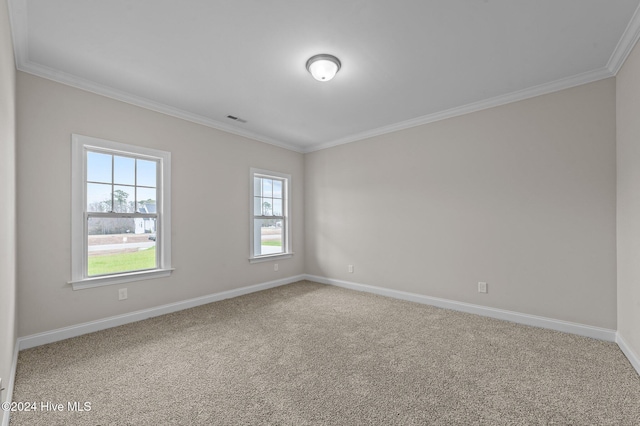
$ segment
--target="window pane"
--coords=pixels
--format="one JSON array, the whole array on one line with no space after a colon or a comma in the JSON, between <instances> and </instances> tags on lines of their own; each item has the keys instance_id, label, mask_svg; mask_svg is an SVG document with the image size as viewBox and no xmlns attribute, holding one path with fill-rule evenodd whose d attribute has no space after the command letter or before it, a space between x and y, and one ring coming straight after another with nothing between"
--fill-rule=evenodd
<instances>
[{"instance_id":1,"label":"window pane","mask_svg":"<svg viewBox=\"0 0 640 426\"><path fill-rule=\"evenodd\" d=\"M131 213L135 211L134 207L135 187L119 186L114 186L113 198L114 206L113 211L119 213Z\"/></svg>"},{"instance_id":2,"label":"window pane","mask_svg":"<svg viewBox=\"0 0 640 426\"><path fill-rule=\"evenodd\" d=\"M265 216L272 216L273 214L273 208L272 199L270 198L262 198L262 215Z\"/></svg>"},{"instance_id":3,"label":"window pane","mask_svg":"<svg viewBox=\"0 0 640 426\"><path fill-rule=\"evenodd\" d=\"M157 193L155 188L143 188L137 187L137 191L138 211L142 213L156 213L156 205Z\"/></svg>"},{"instance_id":4,"label":"window pane","mask_svg":"<svg viewBox=\"0 0 640 426\"><path fill-rule=\"evenodd\" d=\"M262 186L263 194L261 194L265 197L272 197L272 187L273 181L270 179L264 179L263 177L262 182Z\"/></svg>"},{"instance_id":5,"label":"window pane","mask_svg":"<svg viewBox=\"0 0 640 426\"><path fill-rule=\"evenodd\" d=\"M155 219L100 218L90 217L88 223L88 257L87 271L90 276L118 273L156 268L156 234L151 231L155 232Z\"/></svg>"},{"instance_id":6,"label":"window pane","mask_svg":"<svg viewBox=\"0 0 640 426\"><path fill-rule=\"evenodd\" d=\"M254 255L257 256L262 255L283 253L284 249L282 221L274 219L254 219Z\"/></svg>"},{"instance_id":7,"label":"window pane","mask_svg":"<svg viewBox=\"0 0 640 426\"><path fill-rule=\"evenodd\" d=\"M112 182L112 155L88 151L87 154L87 181L110 183Z\"/></svg>"},{"instance_id":8,"label":"window pane","mask_svg":"<svg viewBox=\"0 0 640 426\"><path fill-rule=\"evenodd\" d=\"M109 184L99 184L87 183L87 212L107 212L111 211L111 192L112 186Z\"/></svg>"},{"instance_id":9,"label":"window pane","mask_svg":"<svg viewBox=\"0 0 640 426\"><path fill-rule=\"evenodd\" d=\"M137 161L137 185L142 186L156 187L156 173L157 163L154 161L141 160L139 158Z\"/></svg>"},{"instance_id":10,"label":"window pane","mask_svg":"<svg viewBox=\"0 0 640 426\"><path fill-rule=\"evenodd\" d=\"M124 185L135 185L135 159L127 157L118 156L114 156L114 183Z\"/></svg>"},{"instance_id":11,"label":"window pane","mask_svg":"<svg viewBox=\"0 0 640 426\"><path fill-rule=\"evenodd\" d=\"M273 180L273 197L276 198L282 198L282 181L277 180Z\"/></svg>"},{"instance_id":12,"label":"window pane","mask_svg":"<svg viewBox=\"0 0 640 426\"><path fill-rule=\"evenodd\" d=\"M258 216L262 215L262 198L260 197L254 197L254 215Z\"/></svg>"},{"instance_id":13,"label":"window pane","mask_svg":"<svg viewBox=\"0 0 640 426\"><path fill-rule=\"evenodd\" d=\"M157 222L157 218L135 218L134 220L135 230L135 234L147 234L148 240L152 241L156 241L156 237L157 227L156 229Z\"/></svg>"},{"instance_id":14,"label":"window pane","mask_svg":"<svg viewBox=\"0 0 640 426\"><path fill-rule=\"evenodd\" d=\"M261 196L262 194L262 179L255 177L254 178L254 196Z\"/></svg>"},{"instance_id":15,"label":"window pane","mask_svg":"<svg viewBox=\"0 0 640 426\"><path fill-rule=\"evenodd\" d=\"M273 215L276 216L283 216L283 199L273 198L272 201L272 205Z\"/></svg>"}]
</instances>

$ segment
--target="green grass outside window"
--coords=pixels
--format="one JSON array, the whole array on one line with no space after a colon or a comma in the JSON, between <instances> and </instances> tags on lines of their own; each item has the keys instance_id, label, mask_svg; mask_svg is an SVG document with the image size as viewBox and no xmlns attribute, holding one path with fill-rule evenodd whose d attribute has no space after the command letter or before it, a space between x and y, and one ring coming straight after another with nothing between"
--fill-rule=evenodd
<instances>
[{"instance_id":1,"label":"green grass outside window","mask_svg":"<svg viewBox=\"0 0 640 426\"><path fill-rule=\"evenodd\" d=\"M92 276L117 273L141 270L148 269L152 269L156 267L156 251L154 247L148 249L142 250L136 252L128 253L89 256L88 261L88 275Z\"/></svg>"}]
</instances>

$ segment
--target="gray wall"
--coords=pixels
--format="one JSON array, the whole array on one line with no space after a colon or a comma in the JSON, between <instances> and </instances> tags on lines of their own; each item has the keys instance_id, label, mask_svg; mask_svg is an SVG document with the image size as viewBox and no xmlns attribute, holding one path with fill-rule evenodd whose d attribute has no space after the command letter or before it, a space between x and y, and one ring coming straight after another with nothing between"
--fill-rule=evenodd
<instances>
[{"instance_id":1,"label":"gray wall","mask_svg":"<svg viewBox=\"0 0 640 426\"><path fill-rule=\"evenodd\" d=\"M618 292L618 332L633 352L640 358L640 45L636 45L617 77L617 155L618 159L617 178L617 214Z\"/></svg>"},{"instance_id":2,"label":"gray wall","mask_svg":"<svg viewBox=\"0 0 640 426\"><path fill-rule=\"evenodd\" d=\"M303 274L303 155L168 116L23 73L18 71L18 145L17 149L18 215L18 335L23 336L250 285ZM172 254L175 271L171 277L97 288L73 291L67 283L70 279L70 170L72 133L165 150L172 152ZM279 261L279 271L275 273L272 262L249 264L249 172L250 166L292 174L293 204L293 258ZM128 300L118 302L117 291L121 287L128 287Z\"/></svg>"},{"instance_id":3,"label":"gray wall","mask_svg":"<svg viewBox=\"0 0 640 426\"><path fill-rule=\"evenodd\" d=\"M16 338L16 276L15 272L16 250L16 229L15 154L16 139L15 134L15 97L16 89L15 74L16 74L8 15L7 2L3 0L0 3L0 201L1 205L0 210L0 377L3 381L3 386L7 388ZM0 424L3 417L4 412L0 410ZM3 399L8 395L5 391L2 395Z\"/></svg>"},{"instance_id":4,"label":"gray wall","mask_svg":"<svg viewBox=\"0 0 640 426\"><path fill-rule=\"evenodd\" d=\"M616 79L609 79L467 115L303 155L140 108L23 73L18 73L18 236L18 335L22 336L303 273L368 284L601 327L616 329ZM70 133L76 133L173 152L173 250L175 274L168 278L72 292L67 282L70 277ZM293 224L295 257L281 261L278 273L273 271L272 263L248 264L249 216L237 213L248 211L248 167L263 168L293 174ZM117 301L117 287L129 288L129 300ZM489 282L489 294L477 294L477 281ZM637 328L629 324L628 339L637 339ZM629 74L636 52L621 75ZM626 315L620 323L638 324ZM353 275L347 272L348 263L356 266Z\"/></svg>"},{"instance_id":5,"label":"gray wall","mask_svg":"<svg viewBox=\"0 0 640 426\"><path fill-rule=\"evenodd\" d=\"M615 79L612 78L550 94L305 155L306 272L315 275L515 311L616 330L616 204ZM477 281L488 281L489 294L477 293ZM356 266L353 275L347 272L348 263Z\"/></svg>"}]
</instances>

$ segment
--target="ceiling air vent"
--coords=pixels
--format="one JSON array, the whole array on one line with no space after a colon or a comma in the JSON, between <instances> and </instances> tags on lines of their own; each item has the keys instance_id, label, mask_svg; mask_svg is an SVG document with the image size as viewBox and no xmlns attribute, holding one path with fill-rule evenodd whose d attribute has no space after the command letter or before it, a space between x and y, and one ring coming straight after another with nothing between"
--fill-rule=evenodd
<instances>
[{"instance_id":1,"label":"ceiling air vent","mask_svg":"<svg viewBox=\"0 0 640 426\"><path fill-rule=\"evenodd\" d=\"M236 121L240 123L246 123L247 121L238 117L231 115L229 115L226 117L232 120Z\"/></svg>"}]
</instances>

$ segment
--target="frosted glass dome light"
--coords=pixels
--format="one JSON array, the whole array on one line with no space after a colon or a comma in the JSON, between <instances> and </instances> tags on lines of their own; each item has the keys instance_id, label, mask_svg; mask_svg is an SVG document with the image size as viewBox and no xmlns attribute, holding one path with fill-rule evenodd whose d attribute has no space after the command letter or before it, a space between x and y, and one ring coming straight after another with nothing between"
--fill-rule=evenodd
<instances>
[{"instance_id":1,"label":"frosted glass dome light","mask_svg":"<svg viewBox=\"0 0 640 426\"><path fill-rule=\"evenodd\" d=\"M322 82L330 81L334 77L341 67L341 62L334 56L326 54L320 54L312 57L307 61L306 68L315 79Z\"/></svg>"}]
</instances>

